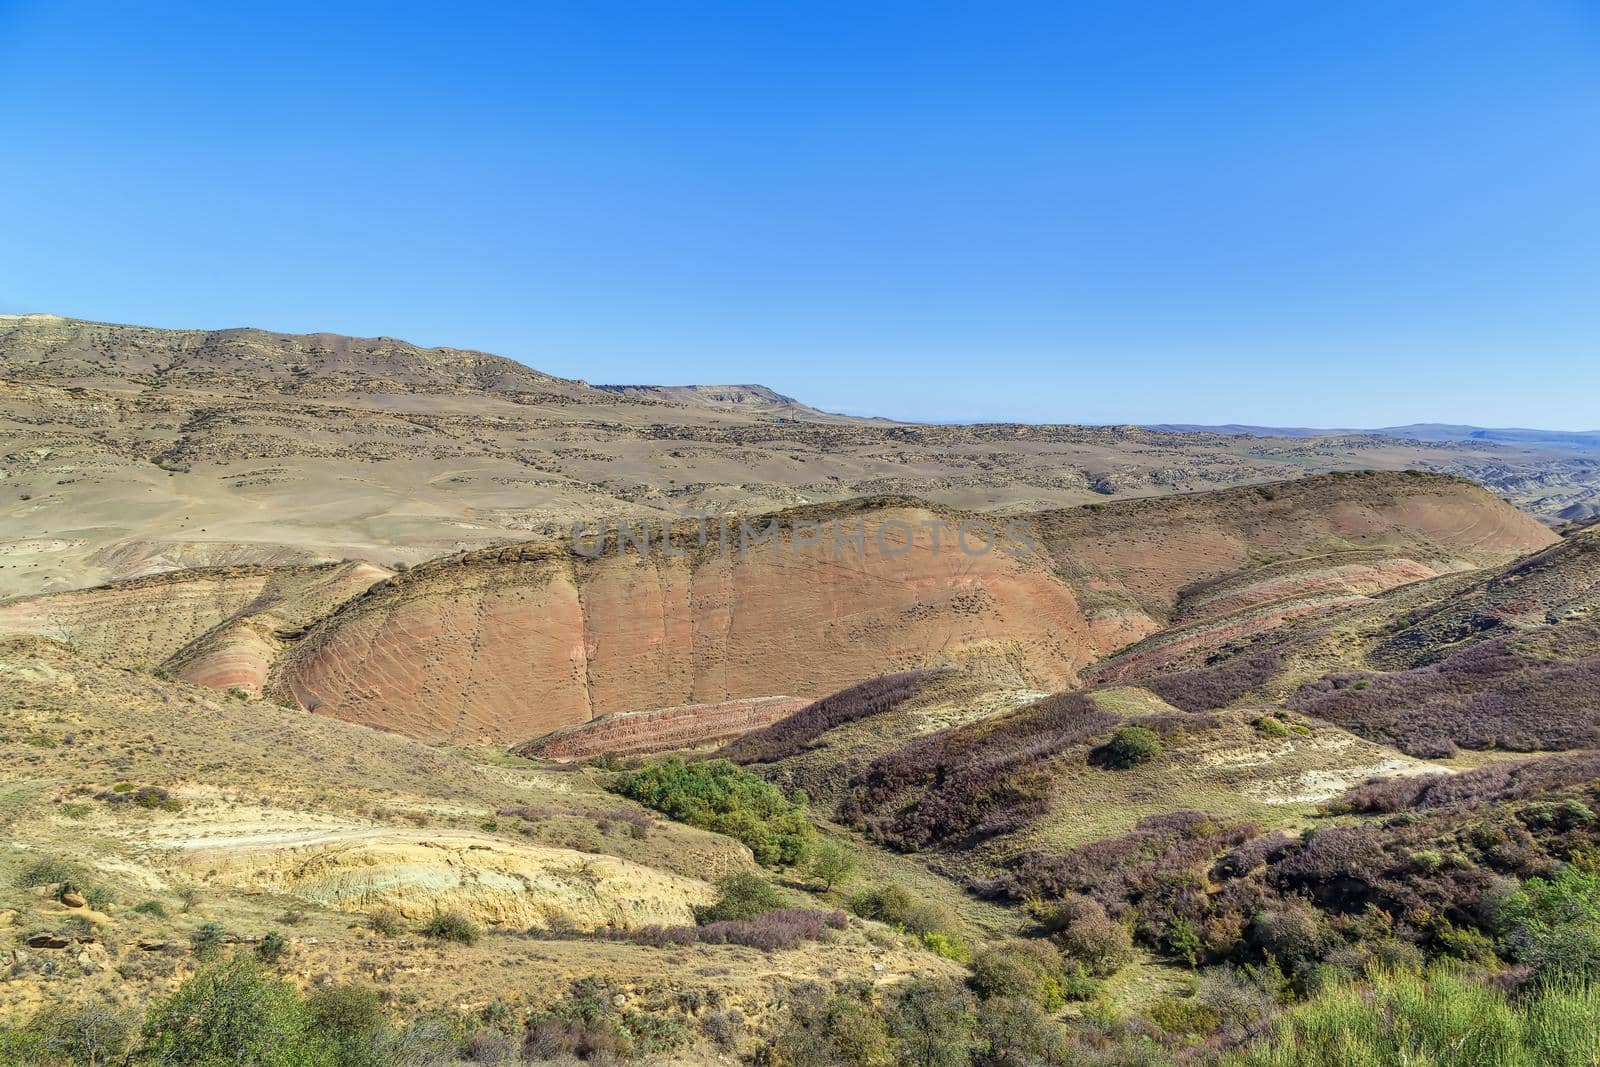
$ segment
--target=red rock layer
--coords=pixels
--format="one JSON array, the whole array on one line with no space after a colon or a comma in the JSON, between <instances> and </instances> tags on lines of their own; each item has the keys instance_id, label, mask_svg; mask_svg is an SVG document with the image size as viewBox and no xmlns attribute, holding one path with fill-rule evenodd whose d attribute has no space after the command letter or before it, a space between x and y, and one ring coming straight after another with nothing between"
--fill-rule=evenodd
<instances>
[{"instance_id":1,"label":"red rock layer","mask_svg":"<svg viewBox=\"0 0 1600 1067\"><path fill-rule=\"evenodd\" d=\"M811 704L809 700L784 696L769 696L706 704L693 704L608 715L585 724L560 730L517 747L517 755L569 761L610 753L629 754L680 749L730 739L771 724Z\"/></svg>"},{"instance_id":2,"label":"red rock layer","mask_svg":"<svg viewBox=\"0 0 1600 1067\"><path fill-rule=\"evenodd\" d=\"M278 677L278 689L312 710L429 739L520 741L619 710L738 699L777 691L817 698L870 675L932 664L974 643L1007 643L1037 686L1055 688L1072 682L1077 668L1104 652L1067 584L1054 574L1042 553L1019 559L1000 550L972 557L952 547L948 530L937 552L924 522L938 520L931 511L900 506L851 513L848 522L865 521L869 550L835 555L831 543L736 553L577 556L562 546L525 546L475 553L419 568L337 613L295 649ZM907 546L895 521L909 524L914 536ZM878 550L880 527L893 553Z\"/></svg>"}]
</instances>

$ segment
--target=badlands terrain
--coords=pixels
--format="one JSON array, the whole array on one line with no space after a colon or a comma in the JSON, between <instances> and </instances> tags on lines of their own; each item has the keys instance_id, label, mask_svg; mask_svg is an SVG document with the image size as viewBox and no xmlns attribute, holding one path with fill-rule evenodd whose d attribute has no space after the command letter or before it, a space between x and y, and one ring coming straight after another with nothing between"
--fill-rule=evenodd
<instances>
[{"instance_id":1,"label":"badlands terrain","mask_svg":"<svg viewBox=\"0 0 1600 1067\"><path fill-rule=\"evenodd\" d=\"M1371 434L1252 436L1228 432L1163 432L1127 427L907 424L823 414L761 387L601 387L544 375L507 358L450 349L422 349L394 339L281 335L258 330L177 331L29 316L0 316L0 547L0 596L68 589L180 567L358 558L386 567L601 520L677 519L691 512L756 514L809 504L900 494L949 508L1010 514L1291 479L1307 473L1363 469L1418 469L1467 477L1550 523L1582 517L1600 497L1600 455L1556 441L1426 440Z\"/></svg>"},{"instance_id":2,"label":"badlands terrain","mask_svg":"<svg viewBox=\"0 0 1600 1067\"><path fill-rule=\"evenodd\" d=\"M1600 526L1574 520L1600 480L1593 459L1561 442L1041 426L925 426L824 414L759 386L589 386L484 354L330 336L157 330L25 315L0 319L0 415L5 421L0 538L0 1063L368 1063L600 1062L826 1064L1593 1063L1600 1050ZM1328 1027L1377 1005L1394 1054L1367 1056ZM774 532L770 542L726 551L687 514ZM968 523L990 529L981 553L960 547ZM574 543L572 522L611 532Z\"/></svg>"}]
</instances>

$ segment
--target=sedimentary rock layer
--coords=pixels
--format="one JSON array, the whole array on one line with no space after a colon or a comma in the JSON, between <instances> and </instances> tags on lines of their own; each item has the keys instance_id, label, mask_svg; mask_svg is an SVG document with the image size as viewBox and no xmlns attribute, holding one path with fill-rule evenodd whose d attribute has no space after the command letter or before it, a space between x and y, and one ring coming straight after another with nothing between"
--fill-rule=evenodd
<instances>
[{"instance_id":1,"label":"sedimentary rock layer","mask_svg":"<svg viewBox=\"0 0 1600 1067\"><path fill-rule=\"evenodd\" d=\"M689 704L608 715L581 725L558 730L517 747L519 755L570 761L609 753L622 754L659 751L691 747L733 737L767 726L809 705L809 700L785 696L768 696L706 704Z\"/></svg>"}]
</instances>

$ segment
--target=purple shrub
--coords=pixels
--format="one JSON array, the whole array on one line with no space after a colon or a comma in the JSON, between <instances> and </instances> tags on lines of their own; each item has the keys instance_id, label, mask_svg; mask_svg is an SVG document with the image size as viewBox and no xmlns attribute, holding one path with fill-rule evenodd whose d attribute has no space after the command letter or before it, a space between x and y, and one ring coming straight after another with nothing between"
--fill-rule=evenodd
<instances>
[{"instance_id":1,"label":"purple shrub","mask_svg":"<svg viewBox=\"0 0 1600 1067\"><path fill-rule=\"evenodd\" d=\"M741 763L773 763L793 756L810 749L823 734L839 726L884 712L917 695L928 683L944 673L936 670L917 670L876 677L825 697L762 729L751 732L726 745L717 755Z\"/></svg>"},{"instance_id":2,"label":"purple shrub","mask_svg":"<svg viewBox=\"0 0 1600 1067\"><path fill-rule=\"evenodd\" d=\"M832 931L843 929L847 922L845 915L839 911L827 912L811 909L788 908L767 912L748 920L719 921L697 928L698 940L705 944L734 944L769 952L791 948L805 941L821 941L830 937Z\"/></svg>"},{"instance_id":3,"label":"purple shrub","mask_svg":"<svg viewBox=\"0 0 1600 1067\"><path fill-rule=\"evenodd\" d=\"M1269 649L1249 656L1236 656L1219 664L1191 671L1164 674L1146 679L1140 683L1174 706L1188 712L1198 712L1224 708L1272 679L1282 665L1279 650Z\"/></svg>"},{"instance_id":4,"label":"purple shrub","mask_svg":"<svg viewBox=\"0 0 1600 1067\"><path fill-rule=\"evenodd\" d=\"M1369 739L1390 743L1413 756L1428 758L1451 756L1460 748L1522 751L1600 748L1600 654L1572 660L1541 659L1520 651L1504 637L1468 648L1438 663L1383 675L1348 673L1330 675L1303 688L1290 702L1292 708L1345 727Z\"/></svg>"},{"instance_id":5,"label":"purple shrub","mask_svg":"<svg viewBox=\"0 0 1600 1067\"><path fill-rule=\"evenodd\" d=\"M1155 947L1192 956L1221 957L1232 951L1259 901L1259 887L1237 882L1214 896L1208 890L1208 875L1220 856L1235 851L1260 832L1253 823L1225 823L1200 812L1185 811L1147 817L1126 834L1085 844L1062 854L1026 853L1012 861L1009 871L990 888L1013 900L1068 900L1080 893L1104 907L1112 918L1133 923L1138 938Z\"/></svg>"},{"instance_id":6,"label":"purple shrub","mask_svg":"<svg viewBox=\"0 0 1600 1067\"><path fill-rule=\"evenodd\" d=\"M1525 799L1561 789L1581 786L1600 778L1600 751L1585 751L1514 763L1497 764L1460 773L1374 779L1353 788L1328 805L1335 812L1385 813L1443 807L1457 804L1482 805Z\"/></svg>"},{"instance_id":7,"label":"purple shrub","mask_svg":"<svg viewBox=\"0 0 1600 1067\"><path fill-rule=\"evenodd\" d=\"M963 838L988 837L1018 829L1043 812L1049 760L1076 748L1083 752L1121 720L1101 710L1080 691L1045 698L1005 716L931 734L875 760L853 780L838 809L841 819L864 827L871 838L893 847L914 850Z\"/></svg>"}]
</instances>

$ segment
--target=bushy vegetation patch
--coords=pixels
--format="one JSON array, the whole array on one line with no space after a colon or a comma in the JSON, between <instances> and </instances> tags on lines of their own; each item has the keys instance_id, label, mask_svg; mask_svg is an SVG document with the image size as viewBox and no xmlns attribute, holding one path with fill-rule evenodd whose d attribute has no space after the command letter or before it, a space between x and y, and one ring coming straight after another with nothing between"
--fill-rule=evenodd
<instances>
[{"instance_id":1,"label":"bushy vegetation patch","mask_svg":"<svg viewBox=\"0 0 1600 1067\"><path fill-rule=\"evenodd\" d=\"M1279 650L1269 649L1249 655L1237 655L1218 664L1191 671L1160 674L1139 682L1168 703L1187 712L1200 712L1224 708L1271 680L1282 667Z\"/></svg>"},{"instance_id":2,"label":"bushy vegetation patch","mask_svg":"<svg viewBox=\"0 0 1600 1067\"><path fill-rule=\"evenodd\" d=\"M421 932L429 938L470 945L476 943L481 933L476 923L462 911L448 909L435 912L421 928Z\"/></svg>"},{"instance_id":3,"label":"bushy vegetation patch","mask_svg":"<svg viewBox=\"0 0 1600 1067\"><path fill-rule=\"evenodd\" d=\"M1147 727L1129 725L1118 728L1107 743L1096 751L1097 758L1104 765L1113 769L1128 769L1147 762L1159 755L1162 749L1160 735Z\"/></svg>"},{"instance_id":4,"label":"bushy vegetation patch","mask_svg":"<svg viewBox=\"0 0 1600 1067\"><path fill-rule=\"evenodd\" d=\"M1455 804L1491 804L1523 799L1563 788L1581 786L1600 778L1600 751L1585 751L1510 763L1496 764L1454 774L1415 775L1374 779L1352 788L1326 806L1336 813L1387 813L1443 807Z\"/></svg>"},{"instance_id":5,"label":"bushy vegetation patch","mask_svg":"<svg viewBox=\"0 0 1600 1067\"><path fill-rule=\"evenodd\" d=\"M1533 878L1499 902L1495 919L1503 931L1507 949L1512 958L1533 968L1541 980L1572 979L1593 983L1600 982L1600 873L1568 866L1549 879Z\"/></svg>"},{"instance_id":6,"label":"bushy vegetation patch","mask_svg":"<svg viewBox=\"0 0 1600 1067\"><path fill-rule=\"evenodd\" d=\"M1049 760L1075 748L1084 750L1119 723L1118 717L1102 710L1081 691L1047 697L1007 716L929 735L873 761L851 784L839 807L840 818L863 828L874 840L898 849L913 850L964 839L988 837L1021 828L1044 813Z\"/></svg>"},{"instance_id":7,"label":"bushy vegetation patch","mask_svg":"<svg viewBox=\"0 0 1600 1067\"><path fill-rule=\"evenodd\" d=\"M756 875L745 872L738 872L724 877L718 883L718 897L712 904L696 909L696 919L703 924L726 920L747 920L763 913L776 910L785 906L785 900L772 883Z\"/></svg>"},{"instance_id":8,"label":"bushy vegetation patch","mask_svg":"<svg viewBox=\"0 0 1600 1067\"><path fill-rule=\"evenodd\" d=\"M1191 965L1279 966L1297 990L1314 990L1330 978L1359 976L1374 965L1409 965L1427 956L1493 962L1497 955L1542 973L1590 974L1588 959L1600 960L1600 892L1587 872L1600 869L1600 788L1590 777L1581 786L1562 786L1587 765L1575 755L1519 775L1500 768L1450 795L1462 801L1402 811L1380 823L1328 826L1297 835L1259 833L1255 827L1188 811L1146 818L1128 833L1057 854L1021 854L990 888L1003 897L1026 904L1071 959L1092 963L1066 932L1091 903L1153 950ZM1473 800L1481 787L1515 799L1486 803ZM1503 901L1527 901L1518 912ZM1425 795L1440 784L1421 783Z\"/></svg>"},{"instance_id":9,"label":"bushy vegetation patch","mask_svg":"<svg viewBox=\"0 0 1600 1067\"><path fill-rule=\"evenodd\" d=\"M956 921L952 912L944 905L928 900L897 884L890 883L861 890L852 896L849 909L858 916L897 927L919 936L937 932L952 933L955 929Z\"/></svg>"},{"instance_id":10,"label":"bushy vegetation patch","mask_svg":"<svg viewBox=\"0 0 1600 1067\"><path fill-rule=\"evenodd\" d=\"M610 788L681 822L731 836L750 847L758 862L768 866L789 866L804 861L816 834L801 805L789 801L774 785L723 760L688 763L674 756L620 775Z\"/></svg>"},{"instance_id":11,"label":"bushy vegetation patch","mask_svg":"<svg viewBox=\"0 0 1600 1067\"><path fill-rule=\"evenodd\" d=\"M825 697L769 726L745 735L726 746L717 754L739 763L772 763L807 751L825 733L839 726L887 711L917 695L928 682L943 673L935 670L916 670L877 677Z\"/></svg>"},{"instance_id":12,"label":"bushy vegetation patch","mask_svg":"<svg viewBox=\"0 0 1600 1067\"><path fill-rule=\"evenodd\" d=\"M591 977L573 981L566 999L527 1020L519 1049L522 1059L535 1062L567 1062L574 1060L608 1064L631 1056L658 1056L672 1051L687 1040L688 1031L681 1021L660 1011L641 1011L618 1003L618 991L606 980Z\"/></svg>"},{"instance_id":13,"label":"bushy vegetation patch","mask_svg":"<svg viewBox=\"0 0 1600 1067\"><path fill-rule=\"evenodd\" d=\"M1295 709L1337 724L1370 739L1392 744L1411 755L1426 758L1449 757L1460 748L1523 751L1600 748L1600 654L1569 660L1538 657L1520 650L1512 639L1502 638L1481 643L1433 664L1388 674L1337 673L1305 686L1290 702Z\"/></svg>"},{"instance_id":14,"label":"bushy vegetation patch","mask_svg":"<svg viewBox=\"0 0 1600 1067\"><path fill-rule=\"evenodd\" d=\"M203 968L169 997L154 1004L146 1016L140 1049L143 1058L155 1063L223 1063L283 1067L334 1063L333 1053L294 987L271 976L250 960L234 959Z\"/></svg>"},{"instance_id":15,"label":"bushy vegetation patch","mask_svg":"<svg viewBox=\"0 0 1600 1067\"><path fill-rule=\"evenodd\" d=\"M1600 1062L1600 986L1556 986L1519 1001L1458 971L1436 967L1425 974L1379 973L1367 988L1339 984L1290 1011L1260 1044L1227 1061L1231 1067L1348 1067L1353 1064L1559 1065L1573 1067Z\"/></svg>"},{"instance_id":16,"label":"bushy vegetation patch","mask_svg":"<svg viewBox=\"0 0 1600 1067\"><path fill-rule=\"evenodd\" d=\"M0 1024L0 1063L21 1065L90 1064L114 1064L123 1060L136 1032L137 1020L107 1005L92 1002L83 1004L57 1004L40 1010L22 1027L12 1028Z\"/></svg>"},{"instance_id":17,"label":"bushy vegetation patch","mask_svg":"<svg viewBox=\"0 0 1600 1067\"><path fill-rule=\"evenodd\" d=\"M1068 966L1060 950L1047 940L1012 939L985 947L974 955L970 985L981 998L1020 997L1031 1000L1047 1011L1057 1011L1067 999L1065 978Z\"/></svg>"}]
</instances>

